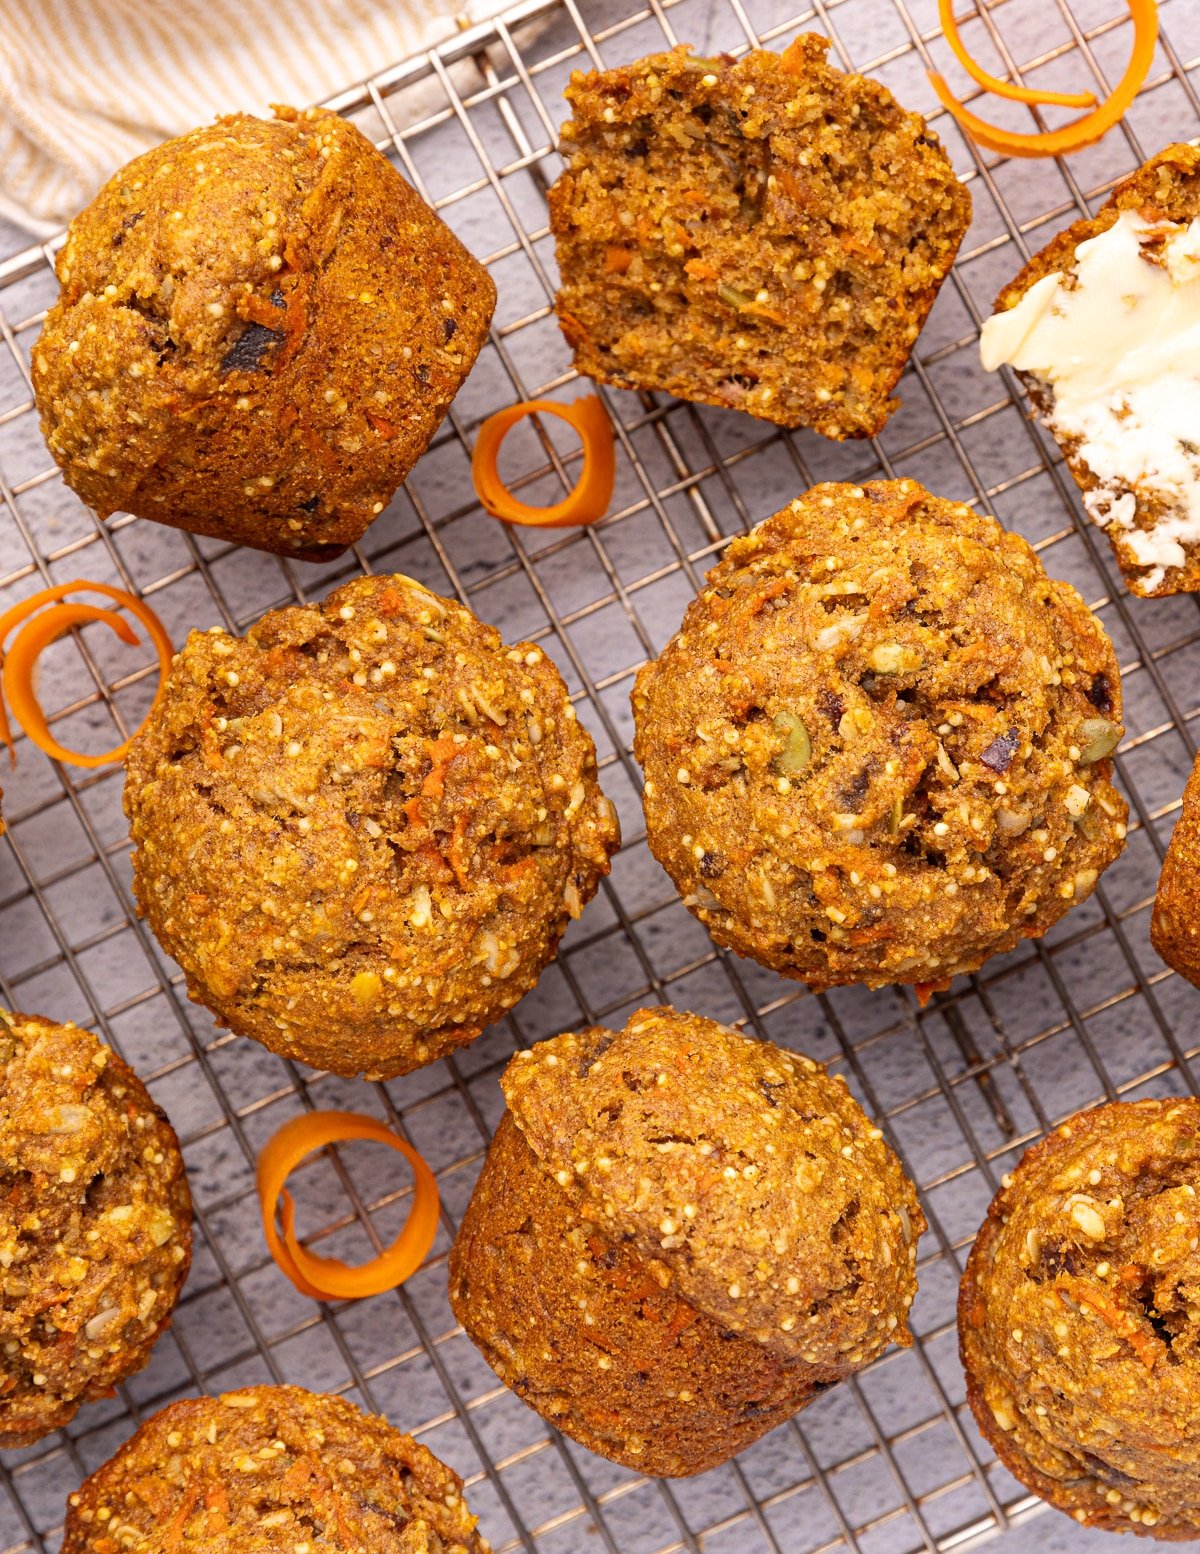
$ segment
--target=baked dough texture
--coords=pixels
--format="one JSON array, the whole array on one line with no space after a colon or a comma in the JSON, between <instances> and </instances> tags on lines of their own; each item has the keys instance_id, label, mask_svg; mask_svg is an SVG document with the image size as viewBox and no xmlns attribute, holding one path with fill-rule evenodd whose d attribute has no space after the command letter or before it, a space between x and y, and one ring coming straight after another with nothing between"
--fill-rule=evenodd
<instances>
[{"instance_id":1,"label":"baked dough texture","mask_svg":"<svg viewBox=\"0 0 1200 1554\"><path fill-rule=\"evenodd\" d=\"M1200 1536L1200 1099L1172 1099L1109 1104L1077 1115L1027 1152L992 1204L966 1266L959 1303L960 1348L974 1417L1005 1467L1033 1492L1085 1525L1178 1541Z\"/></svg>"},{"instance_id":2,"label":"baked dough texture","mask_svg":"<svg viewBox=\"0 0 1200 1554\"><path fill-rule=\"evenodd\" d=\"M183 967L191 994L231 1028L282 1054L340 1074L392 1078L469 1042L529 991L607 870L620 835L614 811L597 784L594 744L577 721L560 674L537 645L508 646L469 611L399 574L354 579L319 604L271 611L239 639L219 629L192 633L174 663L164 694L130 747L124 799L135 844L133 891L160 944Z\"/></svg>"},{"instance_id":3,"label":"baked dough texture","mask_svg":"<svg viewBox=\"0 0 1200 1554\"><path fill-rule=\"evenodd\" d=\"M451 1252L449 1289L456 1316L504 1382L557 1427L597 1453L655 1476L696 1474L727 1460L830 1386L865 1366L891 1343L910 1344L907 1316L915 1291L916 1240L925 1226L914 1189L896 1158L840 1080L809 1059L692 1014L661 1008L638 1011L621 1033L599 1028L563 1035L516 1055L501 1078L508 1105Z\"/></svg>"},{"instance_id":4,"label":"baked dough texture","mask_svg":"<svg viewBox=\"0 0 1200 1554\"><path fill-rule=\"evenodd\" d=\"M361 537L427 446L485 341L496 292L487 273L369 140L332 112L278 108L274 121L234 114L148 151L120 170L73 223L55 264L61 288L32 353L33 383L46 442L70 487L103 517L120 509L204 535L310 559L334 555Z\"/></svg>"},{"instance_id":5,"label":"baked dough texture","mask_svg":"<svg viewBox=\"0 0 1200 1554\"><path fill-rule=\"evenodd\" d=\"M1048 928L1087 894L1124 845L1127 806L1110 782L1112 752L1121 734L1121 695L1116 657L1105 631L1071 586L1048 578L1028 543L988 518L905 481L819 485L730 545L664 651L638 673L633 699L649 846L716 941L817 989L853 982L938 987Z\"/></svg>"},{"instance_id":6,"label":"baked dough texture","mask_svg":"<svg viewBox=\"0 0 1200 1554\"><path fill-rule=\"evenodd\" d=\"M890 396L970 221L971 201L934 133L875 80L839 72L826 63L827 40L806 33L781 56L756 49L743 58L697 58L684 46L602 72L574 74L566 94L574 116L561 133L566 169L549 194L561 281L555 307L580 373L620 387L663 390L681 398L738 409L788 427L807 426L836 439L864 437L879 432L897 402Z\"/></svg>"}]
</instances>

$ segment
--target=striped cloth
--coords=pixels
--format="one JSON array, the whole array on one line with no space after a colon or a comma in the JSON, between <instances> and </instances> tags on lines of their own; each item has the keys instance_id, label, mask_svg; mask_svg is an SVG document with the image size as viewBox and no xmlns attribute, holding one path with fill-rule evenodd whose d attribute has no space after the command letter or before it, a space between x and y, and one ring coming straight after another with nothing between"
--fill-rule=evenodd
<instances>
[{"instance_id":1,"label":"striped cloth","mask_svg":"<svg viewBox=\"0 0 1200 1554\"><path fill-rule=\"evenodd\" d=\"M149 146L231 111L265 112L273 101L303 106L320 100L451 34L456 26L502 8L497 0L262 0L0 0L0 214L40 236L51 236L79 210L118 166Z\"/></svg>"}]
</instances>

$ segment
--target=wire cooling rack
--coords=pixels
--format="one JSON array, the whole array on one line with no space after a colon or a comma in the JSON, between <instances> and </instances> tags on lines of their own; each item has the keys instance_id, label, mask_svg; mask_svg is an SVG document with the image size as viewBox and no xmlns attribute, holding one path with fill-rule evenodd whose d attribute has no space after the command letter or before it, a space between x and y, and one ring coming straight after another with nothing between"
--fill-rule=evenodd
<instances>
[{"instance_id":1,"label":"wire cooling rack","mask_svg":"<svg viewBox=\"0 0 1200 1554\"><path fill-rule=\"evenodd\" d=\"M175 1320L146 1371L57 1436L0 1460L0 1554L57 1548L65 1493L166 1400L258 1380L286 1380L345 1393L412 1432L467 1477L470 1499L494 1548L554 1554L821 1554L841 1546L870 1554L957 1549L1007 1527L1011 1550L1033 1542L1018 1526L1041 1507L995 1464L965 1409L952 1318L961 1263L999 1178L1027 1143L1075 1108L1104 1098L1196 1090L1200 998L1150 952L1147 911L1200 726L1200 623L1193 598L1136 601L1119 587L1103 537L1085 523L1056 449L1027 419L1016 383L978 369L977 324L1027 252L1100 201L1118 178L1167 142L1199 134L1200 5L1167 0L1152 77L1120 129L1064 166L978 158L935 107L923 69L949 63L932 0L835 0L793 13L785 0L529 0L512 11L335 98L490 266L501 297L489 345L432 448L354 553L326 566L291 564L119 516L102 527L60 482L37 432L26 363L53 290L51 243L0 263L0 608L47 584L82 576L117 583L151 601L175 637L216 622L240 631L266 608L318 596L356 570L401 570L464 600L507 635L545 642L598 744L604 785L621 812L626 839L608 881L537 988L506 1021L454 1059L381 1087L307 1073L213 1027L133 914L119 770L59 769L21 740L17 771L4 775L8 836L0 845L0 995L8 1006L92 1025L133 1061L180 1131L197 1206L196 1263ZM841 989L821 998L718 951L684 910L644 846L627 696L637 664L661 647L723 542L819 478L862 478L914 474L936 492L992 511L1035 543L1051 572L1075 582L1115 638L1126 689L1128 731L1116 764L1133 809L1128 849L1094 894L1042 941L995 961L920 1012L906 990ZM931 1222L920 1253L915 1349L893 1352L720 1470L673 1484L651 1483L566 1443L502 1388L453 1321L446 1299L446 1252L502 1105L496 1077L516 1045L664 1000L742 1025L837 1065L903 1154ZM469 449L480 418L511 399L572 391L570 364L549 310L555 277L544 202L570 69L624 61L682 38L705 52L784 42L805 25L831 36L835 61L882 77L906 104L930 111L975 199L974 223L901 385L904 404L875 443L842 445L662 398L601 390L617 425L619 473L613 515L587 531L510 531L480 514L469 481ZM254 1150L290 1114L332 1104L372 1110L402 1130L438 1170L444 1222L427 1264L400 1292L346 1306L317 1306L294 1293L265 1255L253 1192ZM1008 0L965 22L967 41L984 63L1037 80L1113 82L1127 57L1130 27L1117 0ZM101 749L138 722L150 698L150 663L88 628L49 651L42 688L61 738ZM320 1157L299 1179L303 1217L323 1249L356 1260L394 1235L410 1196L391 1156L359 1145L342 1158ZM526 497L553 501L577 466L572 451L525 428L510 439ZM1055 1518L1058 1547L1095 1548L1103 1539Z\"/></svg>"}]
</instances>

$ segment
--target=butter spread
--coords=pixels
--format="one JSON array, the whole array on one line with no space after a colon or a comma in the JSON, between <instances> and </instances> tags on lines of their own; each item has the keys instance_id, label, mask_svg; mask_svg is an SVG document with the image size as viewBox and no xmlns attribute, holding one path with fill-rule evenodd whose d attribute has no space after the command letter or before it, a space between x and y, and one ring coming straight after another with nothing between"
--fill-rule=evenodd
<instances>
[{"instance_id":1,"label":"butter spread","mask_svg":"<svg viewBox=\"0 0 1200 1554\"><path fill-rule=\"evenodd\" d=\"M1147 222L1137 211L1122 210L1111 228L1076 246L1071 279L1058 272L1038 280L1012 309L989 317L982 330L981 359L986 371L1008 364L1040 379L1054 390L1049 429L1080 442L1078 451L1100 484L1083 498L1089 515L1123 542L1139 565L1152 569L1142 582L1151 591L1161 584L1165 569L1184 565L1187 546L1200 545L1200 219L1187 224ZM1169 508L1149 530L1133 528L1137 499L1132 488Z\"/></svg>"}]
</instances>

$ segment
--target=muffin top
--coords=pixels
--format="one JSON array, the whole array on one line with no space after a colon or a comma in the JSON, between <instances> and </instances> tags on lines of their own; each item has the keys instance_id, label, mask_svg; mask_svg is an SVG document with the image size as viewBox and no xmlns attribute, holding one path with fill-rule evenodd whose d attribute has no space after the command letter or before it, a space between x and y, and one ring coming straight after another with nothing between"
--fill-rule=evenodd
<instances>
[{"instance_id":1,"label":"muffin top","mask_svg":"<svg viewBox=\"0 0 1200 1554\"><path fill-rule=\"evenodd\" d=\"M103 516L119 509L221 538L297 555L332 554L360 536L428 443L485 340L496 292L486 272L365 136L333 112L279 108L273 121L235 114L153 148L120 169L72 224L56 263L61 290L32 353L33 382L47 444L72 488Z\"/></svg>"},{"instance_id":2,"label":"muffin top","mask_svg":"<svg viewBox=\"0 0 1200 1554\"><path fill-rule=\"evenodd\" d=\"M633 695L649 843L694 912L720 942L817 988L853 981L942 985L1025 936L1039 935L1087 893L1124 844L1126 806L1110 783L1110 755L1121 734L1121 697L1116 657L1102 627L1071 586L1049 579L1027 542L987 518L905 481L817 486L730 546L660 657L640 670Z\"/></svg>"},{"instance_id":3,"label":"muffin top","mask_svg":"<svg viewBox=\"0 0 1200 1554\"><path fill-rule=\"evenodd\" d=\"M340 1073L390 1077L417 1067L477 1035L534 984L567 923L594 891L619 837L614 812L597 785L593 741L579 725L557 669L536 645L506 648L495 630L404 576L356 578L318 604L269 612L241 639L219 630L192 634L178 656L162 697L129 750L125 796L134 841L135 892L159 940L184 968L192 992L232 1028L282 1053Z\"/></svg>"},{"instance_id":4,"label":"muffin top","mask_svg":"<svg viewBox=\"0 0 1200 1554\"><path fill-rule=\"evenodd\" d=\"M1004 1463L1021 1481L1086 1524L1174 1539L1200 1537L1200 1099L1188 1098L1111 1104L1078 1114L1029 1150L993 1201L968 1263L958 1307L960 1344L972 1409Z\"/></svg>"},{"instance_id":5,"label":"muffin top","mask_svg":"<svg viewBox=\"0 0 1200 1554\"><path fill-rule=\"evenodd\" d=\"M122 1060L85 1029L0 1010L0 1446L26 1445L69 1421L83 1401L107 1395L114 1384L145 1363L149 1347L166 1321L188 1271L191 1243L191 1204L176 1136L138 1079Z\"/></svg>"},{"instance_id":6,"label":"muffin top","mask_svg":"<svg viewBox=\"0 0 1200 1554\"><path fill-rule=\"evenodd\" d=\"M780 1353L833 1368L863 1365L891 1342L908 1343L907 1312L915 1292L916 1241L925 1226L914 1189L894 1154L838 1077L807 1057L749 1037L697 1015L657 1007L636 1012L620 1034L600 1027L560 1036L515 1055L501 1084L517 1127L545 1168L607 1236L631 1242L664 1288L670 1285L704 1314Z\"/></svg>"},{"instance_id":7,"label":"muffin top","mask_svg":"<svg viewBox=\"0 0 1200 1554\"><path fill-rule=\"evenodd\" d=\"M62 1554L134 1554L182 1548L193 1554L261 1554L310 1549L342 1554L490 1554L464 1501L462 1480L429 1451L376 1416L365 1414L344 1399L291 1386L254 1386L215 1398L199 1397L174 1403L157 1413L69 1498Z\"/></svg>"}]
</instances>

